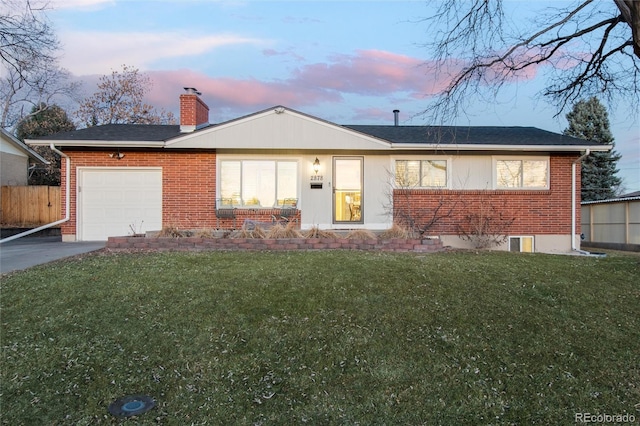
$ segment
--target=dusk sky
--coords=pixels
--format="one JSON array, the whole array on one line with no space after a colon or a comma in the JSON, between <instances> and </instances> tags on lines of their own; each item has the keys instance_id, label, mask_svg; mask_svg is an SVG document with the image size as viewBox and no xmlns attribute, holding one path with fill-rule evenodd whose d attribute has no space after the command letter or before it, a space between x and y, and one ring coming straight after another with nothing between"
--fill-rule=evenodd
<instances>
[{"instance_id":1,"label":"dusk sky","mask_svg":"<svg viewBox=\"0 0 640 426\"><path fill-rule=\"evenodd\" d=\"M434 89L446 83L430 77L424 64L430 60L423 46L435 29L420 21L433 11L427 1L285 1L85 0L53 0L48 15L62 44L61 65L85 83L83 92L88 96L94 92L98 77L121 69L123 64L137 68L151 77L154 87L147 100L155 107L178 113L178 97L186 86L197 88L210 108L210 122L215 123L255 112L276 105L282 105L340 124L393 124L392 109L399 109L401 124L428 125L427 117L421 115ZM560 133L568 126L564 114L554 118L555 111L537 96L544 83L544 69L540 69L503 88L497 103L478 98L471 115L458 118L452 125L532 126ZM629 106L621 102L610 116L617 151L624 156L618 165L627 192L640 190L640 119L629 114ZM507 3L506 14L525 24L529 15L545 4L540 2L513 1ZM554 6L564 5L565 1L553 1Z\"/></svg>"}]
</instances>

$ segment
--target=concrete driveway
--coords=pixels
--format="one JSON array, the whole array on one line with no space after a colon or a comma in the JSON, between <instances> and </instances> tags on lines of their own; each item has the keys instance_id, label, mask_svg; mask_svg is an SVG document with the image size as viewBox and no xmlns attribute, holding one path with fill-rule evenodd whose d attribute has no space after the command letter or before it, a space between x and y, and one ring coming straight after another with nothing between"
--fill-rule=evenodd
<instances>
[{"instance_id":1,"label":"concrete driveway","mask_svg":"<svg viewBox=\"0 0 640 426\"><path fill-rule=\"evenodd\" d=\"M62 242L61 237L26 237L0 244L0 274L5 274L14 271L26 269L33 266L43 264L60 259L101 249L105 247L106 242L101 241L97 242Z\"/></svg>"}]
</instances>

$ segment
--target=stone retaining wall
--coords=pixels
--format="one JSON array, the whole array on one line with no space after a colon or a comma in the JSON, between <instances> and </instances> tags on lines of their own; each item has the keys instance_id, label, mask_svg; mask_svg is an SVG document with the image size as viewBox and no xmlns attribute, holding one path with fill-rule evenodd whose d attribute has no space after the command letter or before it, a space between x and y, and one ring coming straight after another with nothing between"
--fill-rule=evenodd
<instances>
[{"instance_id":1,"label":"stone retaining wall","mask_svg":"<svg viewBox=\"0 0 640 426\"><path fill-rule=\"evenodd\" d=\"M184 251L231 250L314 250L337 249L398 252L417 252L421 253L441 251L444 247L440 239L426 239L422 240L414 239L366 240L344 239L309 238L277 239L242 239L185 237L177 238L121 237L110 237L105 247L111 250L132 250L130 249L165 251L173 250Z\"/></svg>"}]
</instances>

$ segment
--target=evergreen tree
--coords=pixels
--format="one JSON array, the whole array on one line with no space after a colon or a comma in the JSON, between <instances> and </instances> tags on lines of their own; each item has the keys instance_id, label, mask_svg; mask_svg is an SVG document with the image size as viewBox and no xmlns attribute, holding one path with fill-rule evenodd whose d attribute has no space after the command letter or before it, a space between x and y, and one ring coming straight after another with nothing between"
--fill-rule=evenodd
<instances>
[{"instance_id":1,"label":"evergreen tree","mask_svg":"<svg viewBox=\"0 0 640 426\"><path fill-rule=\"evenodd\" d=\"M617 163L621 156L613 150L606 152L593 152L582 161L581 168L581 193L582 201L593 201L614 198L621 186L621 179L615 174L618 172ZM591 143L604 144L615 146L614 139L611 133L608 114L605 108L595 96L587 100L582 100L576 103L571 111L566 116L570 127L564 130L565 135L587 140Z\"/></svg>"},{"instance_id":2,"label":"evergreen tree","mask_svg":"<svg viewBox=\"0 0 640 426\"><path fill-rule=\"evenodd\" d=\"M19 124L17 131L17 138L22 141L39 137L48 136L60 132L76 130L76 126L68 117L65 111L60 107L56 105L49 106L41 105L34 106L31 116ZM29 177L29 185L39 185L60 186L60 177L61 161L60 157L48 147L42 146L30 146L44 158L51 163L48 165L38 165Z\"/></svg>"}]
</instances>

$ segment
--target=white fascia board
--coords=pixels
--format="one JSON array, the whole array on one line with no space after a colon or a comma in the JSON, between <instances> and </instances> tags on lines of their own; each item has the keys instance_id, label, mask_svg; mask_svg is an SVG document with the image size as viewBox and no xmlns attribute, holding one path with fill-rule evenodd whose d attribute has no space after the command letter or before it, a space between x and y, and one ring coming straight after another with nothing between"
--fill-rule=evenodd
<instances>
[{"instance_id":1,"label":"white fascia board","mask_svg":"<svg viewBox=\"0 0 640 426\"><path fill-rule=\"evenodd\" d=\"M539 146L533 145L499 145L477 144L418 144L392 144L392 150L426 150L449 151L520 151L561 152L573 151L578 152L583 152L587 150L594 151L609 151L613 148L609 145L581 146L553 145L543 145Z\"/></svg>"},{"instance_id":2,"label":"white fascia board","mask_svg":"<svg viewBox=\"0 0 640 426\"><path fill-rule=\"evenodd\" d=\"M51 144L62 147L93 147L116 148L116 147L145 148L151 147L162 148L165 146L165 142L161 141L113 141L91 140L47 140L39 139L37 140L28 140L28 144L39 146L50 146Z\"/></svg>"}]
</instances>

